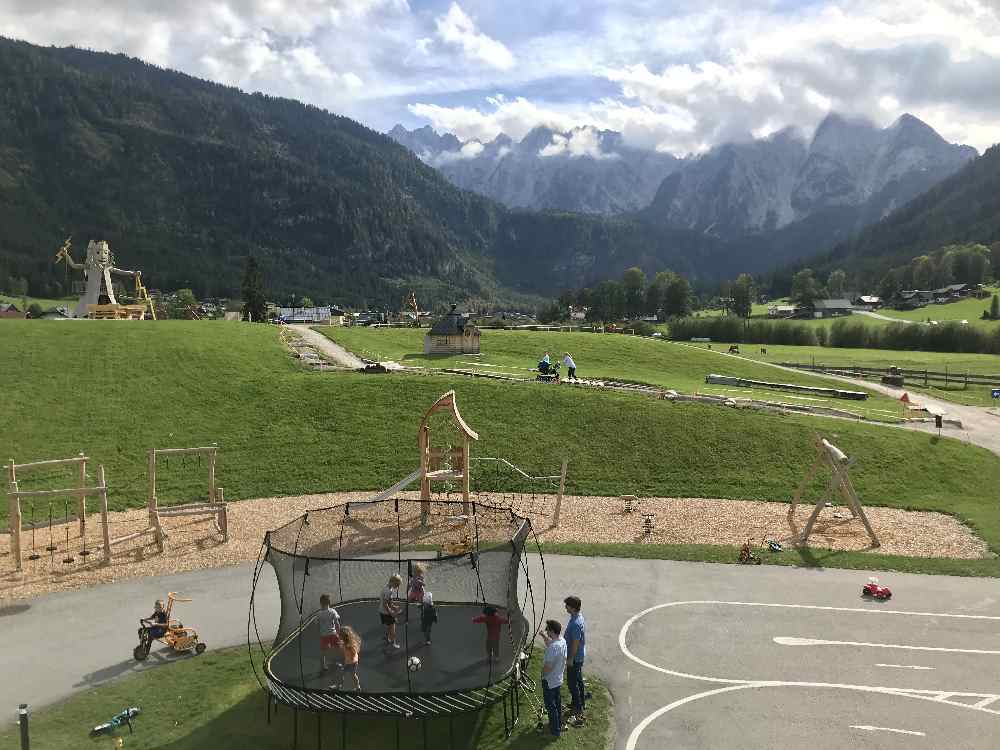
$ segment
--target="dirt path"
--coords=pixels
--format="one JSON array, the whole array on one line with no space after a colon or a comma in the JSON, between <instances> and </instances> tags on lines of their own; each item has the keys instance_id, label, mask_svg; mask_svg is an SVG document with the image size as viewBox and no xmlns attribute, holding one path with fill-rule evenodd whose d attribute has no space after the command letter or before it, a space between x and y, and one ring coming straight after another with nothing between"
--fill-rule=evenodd
<instances>
[{"instance_id":1,"label":"dirt path","mask_svg":"<svg viewBox=\"0 0 1000 750\"><path fill-rule=\"evenodd\" d=\"M356 356L321 334L313 330L307 325L292 325L288 326L301 335L303 339L333 360L336 364L354 369L361 369L365 367L365 363Z\"/></svg>"},{"instance_id":2,"label":"dirt path","mask_svg":"<svg viewBox=\"0 0 1000 750\"><path fill-rule=\"evenodd\" d=\"M891 323L914 324L926 325L926 323L887 316L878 313L866 311L856 310L855 314L863 315L869 317L879 320L886 321Z\"/></svg>"},{"instance_id":3,"label":"dirt path","mask_svg":"<svg viewBox=\"0 0 1000 750\"><path fill-rule=\"evenodd\" d=\"M961 428L946 425L941 433L976 445L1000 455L1000 416L997 411L982 407L968 406L925 395L921 393L913 396L915 402L926 405L944 412L945 419L957 419L963 424ZM816 375L828 379L836 380L883 394L898 400L906 389L892 387L864 380L835 375L815 373ZM937 430L932 422L908 422L900 424L887 426L935 434ZM751 361L782 371L812 374L807 371L789 368L759 360ZM726 357L742 357L711 349L711 353ZM668 342L680 346L691 346L680 342Z\"/></svg>"}]
</instances>

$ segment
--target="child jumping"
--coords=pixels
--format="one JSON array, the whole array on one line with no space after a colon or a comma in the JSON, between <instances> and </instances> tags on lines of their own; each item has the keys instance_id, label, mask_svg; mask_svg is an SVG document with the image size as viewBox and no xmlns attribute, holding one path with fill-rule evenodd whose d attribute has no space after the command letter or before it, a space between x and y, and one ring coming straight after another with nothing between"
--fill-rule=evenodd
<instances>
[{"instance_id":1,"label":"child jumping","mask_svg":"<svg viewBox=\"0 0 1000 750\"><path fill-rule=\"evenodd\" d=\"M435 606L433 602L433 594L429 591L425 591L423 595L421 606L421 629L425 638L425 645L431 645L431 632L434 624L438 619Z\"/></svg>"},{"instance_id":2,"label":"child jumping","mask_svg":"<svg viewBox=\"0 0 1000 750\"><path fill-rule=\"evenodd\" d=\"M487 661L491 660L495 662L499 660L500 631L501 625L509 623L509 618L497 614L497 608L488 605L484 607L482 615L473 618L473 623L486 625L486 657Z\"/></svg>"},{"instance_id":3,"label":"child jumping","mask_svg":"<svg viewBox=\"0 0 1000 750\"><path fill-rule=\"evenodd\" d=\"M425 585L425 579L426 567L421 563L417 562L412 564L412 569L413 573L410 579L407 594L407 601L414 603L422 603Z\"/></svg>"},{"instance_id":4,"label":"child jumping","mask_svg":"<svg viewBox=\"0 0 1000 750\"><path fill-rule=\"evenodd\" d=\"M320 608L317 615L317 621L320 639L321 667L321 674L327 672L329 668L327 659L330 653L340 645L340 633L341 629L339 612L331 606L331 596L323 593L320 597Z\"/></svg>"},{"instance_id":5,"label":"child jumping","mask_svg":"<svg viewBox=\"0 0 1000 750\"><path fill-rule=\"evenodd\" d=\"M398 598L398 591L402 581L401 576L394 573L389 579L385 588L381 591L379 612L381 622L386 628L386 641L389 646L396 649L400 648L396 638L396 622L395 618L401 611L401 606L393 601Z\"/></svg>"},{"instance_id":6,"label":"child jumping","mask_svg":"<svg viewBox=\"0 0 1000 750\"><path fill-rule=\"evenodd\" d=\"M349 626L343 626L340 631L340 642L343 659L343 670L341 676L341 689L345 677L349 674L353 676L354 685L356 690L360 691L361 687L358 671L360 650L362 646L362 641L354 629Z\"/></svg>"}]
</instances>

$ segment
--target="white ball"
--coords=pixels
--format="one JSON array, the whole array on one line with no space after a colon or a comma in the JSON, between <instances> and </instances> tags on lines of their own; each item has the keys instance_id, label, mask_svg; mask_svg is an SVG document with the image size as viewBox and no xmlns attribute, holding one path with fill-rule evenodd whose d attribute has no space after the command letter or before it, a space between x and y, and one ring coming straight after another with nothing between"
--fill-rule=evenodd
<instances>
[{"instance_id":1,"label":"white ball","mask_svg":"<svg viewBox=\"0 0 1000 750\"><path fill-rule=\"evenodd\" d=\"M407 660L407 667L410 672L415 672L421 669L421 661L418 657L412 656Z\"/></svg>"}]
</instances>

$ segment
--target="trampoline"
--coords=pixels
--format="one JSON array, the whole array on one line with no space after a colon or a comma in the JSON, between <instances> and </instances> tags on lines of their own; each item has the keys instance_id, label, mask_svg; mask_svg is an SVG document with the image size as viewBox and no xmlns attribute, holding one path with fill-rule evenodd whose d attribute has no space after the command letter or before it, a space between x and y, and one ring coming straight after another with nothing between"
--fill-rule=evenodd
<instances>
[{"instance_id":1,"label":"trampoline","mask_svg":"<svg viewBox=\"0 0 1000 750\"><path fill-rule=\"evenodd\" d=\"M506 733L512 731L518 717L521 680L544 609L544 577L539 593L533 588L525 546L534 536L530 521L507 508L481 503L395 499L390 496L414 479L410 477L373 500L311 511L266 535L254 574L253 591L266 564L274 569L281 598L281 617L274 645L265 645L256 631L253 593L248 621L248 643L261 645L264 660L258 665L250 649L252 664L269 696L268 706L283 704L295 710L414 719L449 717L503 703ZM351 679L341 680L337 669L321 674L317 614L322 593L331 597L344 625L350 625L362 638L358 672L361 688L356 690ZM433 594L437 615L430 646L425 644L420 625L420 605L404 601L417 563L425 568L425 589ZM380 623L378 596L393 573L401 577L396 649L386 643L384 626ZM499 655L491 661L486 654L486 626L471 621L491 605L510 621L501 628ZM420 669L407 669L411 656L420 659Z\"/></svg>"}]
</instances>

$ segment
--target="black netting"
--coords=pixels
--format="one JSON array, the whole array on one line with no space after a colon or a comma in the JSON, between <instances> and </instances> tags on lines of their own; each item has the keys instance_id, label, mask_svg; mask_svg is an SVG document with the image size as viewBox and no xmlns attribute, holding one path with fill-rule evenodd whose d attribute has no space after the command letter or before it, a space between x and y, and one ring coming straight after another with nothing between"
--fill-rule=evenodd
<instances>
[{"instance_id":1,"label":"black netting","mask_svg":"<svg viewBox=\"0 0 1000 750\"><path fill-rule=\"evenodd\" d=\"M329 677L319 671L318 633L314 621L321 595L328 594L345 622L362 635L362 693L381 710L395 711L391 696L473 691L510 680L535 624L525 617L524 607L529 607L532 620L537 616L523 551L531 531L531 522L505 508L472 503L389 499L312 511L266 536L267 560L275 571L280 590L281 616L277 638L266 669L269 684L293 691L305 706L318 695L342 694L340 685L329 685ZM424 566L425 589L432 593L439 612L434 648L424 643L420 605L404 603L397 625L398 651L386 644L379 616L379 595L393 574L401 576L399 595L404 600L415 564ZM486 659L485 626L472 621L488 604L498 607L510 620L503 628L497 660ZM409 656L417 656L423 664L418 671L407 670Z\"/></svg>"}]
</instances>

